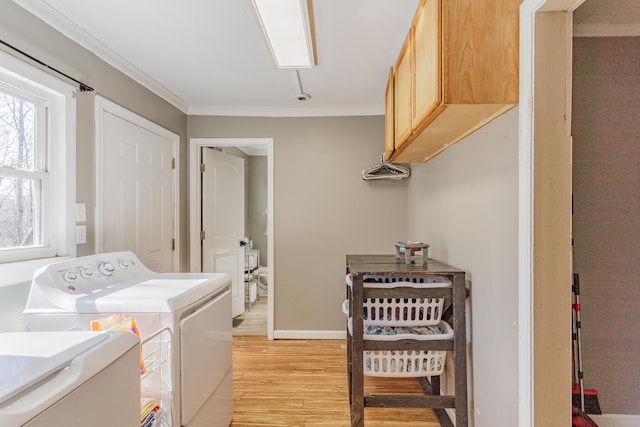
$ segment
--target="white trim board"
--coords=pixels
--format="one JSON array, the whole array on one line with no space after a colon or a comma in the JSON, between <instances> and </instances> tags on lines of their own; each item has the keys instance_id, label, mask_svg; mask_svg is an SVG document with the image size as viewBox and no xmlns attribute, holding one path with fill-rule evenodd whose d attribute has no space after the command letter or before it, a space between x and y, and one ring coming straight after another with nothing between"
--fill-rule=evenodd
<instances>
[{"instance_id":1,"label":"white trim board","mask_svg":"<svg viewBox=\"0 0 640 427\"><path fill-rule=\"evenodd\" d=\"M357 116L384 115L384 110L382 107L362 105L363 106L341 107L255 107L215 106L195 105L191 105L188 109L187 115L224 116L240 116L263 117L312 117Z\"/></svg>"},{"instance_id":2,"label":"white trim board","mask_svg":"<svg viewBox=\"0 0 640 427\"><path fill-rule=\"evenodd\" d=\"M636 427L640 426L640 415L607 414L601 415L589 415L589 417L593 419L599 427Z\"/></svg>"},{"instance_id":3,"label":"white trim board","mask_svg":"<svg viewBox=\"0 0 640 427\"><path fill-rule=\"evenodd\" d=\"M521 6L520 25L519 128L519 206L519 331L519 423L519 427L531 427L533 423L533 278L533 161L533 87L534 23L536 10L540 7L541 0L525 0Z\"/></svg>"},{"instance_id":4,"label":"white trim board","mask_svg":"<svg viewBox=\"0 0 640 427\"><path fill-rule=\"evenodd\" d=\"M560 12L572 12L585 0L523 0L520 9L520 92L519 96L520 112L519 124L520 128L519 145L519 283L519 417L518 427L534 427L534 350L533 341L534 335L533 298L534 284L533 277L534 267L533 262L534 250L533 246L534 216L533 202L534 170L534 127L536 118L534 112L534 97L536 17L539 13L555 11Z\"/></svg>"}]
</instances>

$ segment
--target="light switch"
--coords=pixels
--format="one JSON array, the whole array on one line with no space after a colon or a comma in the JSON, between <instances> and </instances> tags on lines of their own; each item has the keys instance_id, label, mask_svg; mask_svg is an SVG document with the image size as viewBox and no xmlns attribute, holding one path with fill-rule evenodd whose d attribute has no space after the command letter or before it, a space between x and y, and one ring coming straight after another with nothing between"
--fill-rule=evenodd
<instances>
[{"instance_id":1,"label":"light switch","mask_svg":"<svg viewBox=\"0 0 640 427\"><path fill-rule=\"evenodd\" d=\"M76 203L76 222L86 222L87 219L86 214L86 207L85 203Z\"/></svg>"},{"instance_id":2,"label":"light switch","mask_svg":"<svg viewBox=\"0 0 640 427\"><path fill-rule=\"evenodd\" d=\"M76 225L76 244L86 244L87 239L86 232L86 225Z\"/></svg>"}]
</instances>

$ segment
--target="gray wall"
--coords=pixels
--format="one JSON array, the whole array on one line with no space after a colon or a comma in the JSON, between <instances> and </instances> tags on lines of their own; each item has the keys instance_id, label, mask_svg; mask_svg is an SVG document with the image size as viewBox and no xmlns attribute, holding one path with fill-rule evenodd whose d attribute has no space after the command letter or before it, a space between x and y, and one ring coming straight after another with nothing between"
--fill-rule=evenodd
<instances>
[{"instance_id":1,"label":"gray wall","mask_svg":"<svg viewBox=\"0 0 640 427\"><path fill-rule=\"evenodd\" d=\"M393 241L406 238L406 182L374 182L361 180L361 170L378 162L383 149L383 117L296 118L223 117L189 116L188 121L188 137L274 137L274 176L275 312L275 330L285 331L344 330L345 322L340 306L345 294L345 255L349 253L393 253Z\"/></svg>"},{"instance_id":2,"label":"gray wall","mask_svg":"<svg viewBox=\"0 0 640 427\"><path fill-rule=\"evenodd\" d=\"M574 38L573 103L572 125L574 164L573 176L574 192L573 236L574 240L574 271L580 274L581 286L583 355L586 387L596 389L603 412L621 414L640 414L640 384L638 380L640 369L640 341L638 332L640 291L640 263L637 258L640 250L640 97L640 38L612 38Z\"/></svg>"},{"instance_id":3,"label":"gray wall","mask_svg":"<svg viewBox=\"0 0 640 427\"><path fill-rule=\"evenodd\" d=\"M268 191L267 178L268 168L266 156L250 156L247 165L248 180L247 191L248 195L247 212L247 220L246 235L252 237L253 241L253 248L260 250L260 263L263 267L268 265L268 251L266 230L267 222L267 215L263 215L267 207Z\"/></svg>"},{"instance_id":4,"label":"gray wall","mask_svg":"<svg viewBox=\"0 0 640 427\"><path fill-rule=\"evenodd\" d=\"M77 107L77 200L86 203L88 221L87 244L78 246L78 256L94 253L95 236L94 231L95 197L94 146L95 136L94 103L95 95L100 95L179 135L181 139L181 167L184 172L187 164L186 115L176 108L104 62L88 51L68 39L9 0L0 0L0 39L20 49L53 67L93 87L95 92L78 92ZM184 237L181 242L182 256L181 265L186 269L188 265L187 243ZM187 205L187 196L186 177L181 182L181 205ZM187 219L183 217L180 232L181 236L187 236ZM2 49L22 59L20 55L2 46Z\"/></svg>"},{"instance_id":5,"label":"gray wall","mask_svg":"<svg viewBox=\"0 0 640 427\"><path fill-rule=\"evenodd\" d=\"M424 164L413 165L408 191L407 226L409 239L420 240L430 245L430 256L466 271L470 294L468 320L470 383L473 398L470 402L470 417L476 427L514 426L518 424L518 156L518 109L515 108ZM448 374L447 381L450 385L452 377Z\"/></svg>"},{"instance_id":6,"label":"gray wall","mask_svg":"<svg viewBox=\"0 0 640 427\"><path fill-rule=\"evenodd\" d=\"M77 93L77 201L86 203L87 213L87 244L78 246L78 256L94 253L95 237L95 197L94 102L96 93L179 135L181 139L181 166L183 173L180 184L181 206L186 206L188 193L186 181L187 161L186 126L186 115L177 109L48 26L9 0L0 0L0 40L10 44L54 67L95 88L95 92ZM23 330L25 325L21 312L26 303L29 283L5 287L0 283L0 331ZM182 219L180 228L182 256L181 264L186 272L188 265L187 218L186 212ZM0 49L30 63L20 55L1 45Z\"/></svg>"},{"instance_id":7,"label":"gray wall","mask_svg":"<svg viewBox=\"0 0 640 427\"><path fill-rule=\"evenodd\" d=\"M276 281L276 330L342 330L344 326L340 305L344 292L344 254L357 252L366 253L391 252L393 241L405 238L406 198L405 183L371 183L360 180L360 170L378 161L383 145L383 117L274 119L256 118L192 117L189 122L189 137L235 136L275 137L275 203ZM180 206L188 206L187 167L187 120L186 115L37 19L9 0L0 0L0 38L95 88L96 93L79 93L77 113L77 200L87 204L88 243L78 247L78 256L93 254L95 201L94 142L94 96L98 94L180 135L181 139L181 159ZM188 212L184 210L180 230L183 271L188 269ZM15 289L1 289L10 307L24 305L26 283ZM6 328L20 328L21 321Z\"/></svg>"}]
</instances>

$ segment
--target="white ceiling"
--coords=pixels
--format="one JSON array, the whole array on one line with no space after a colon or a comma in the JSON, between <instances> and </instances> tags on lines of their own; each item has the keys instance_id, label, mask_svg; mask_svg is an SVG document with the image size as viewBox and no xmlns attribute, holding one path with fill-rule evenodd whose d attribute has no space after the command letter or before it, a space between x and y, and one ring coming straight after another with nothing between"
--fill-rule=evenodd
<instances>
[{"instance_id":1,"label":"white ceiling","mask_svg":"<svg viewBox=\"0 0 640 427\"><path fill-rule=\"evenodd\" d=\"M17 3L188 114L276 116L357 115L384 114L384 91L389 68L394 64L408 30L419 0L317 0L312 3L318 65L312 69L298 70L303 91L311 95L311 100L299 101L294 95L300 91L294 70L276 69L250 0L13 0ZM637 0L588 0L574 12L574 35L623 35L631 31L639 35L640 9Z\"/></svg>"},{"instance_id":2,"label":"white ceiling","mask_svg":"<svg viewBox=\"0 0 640 427\"><path fill-rule=\"evenodd\" d=\"M389 67L394 64L406 35L419 0L317 0L312 4L315 27L317 67L298 70L303 91L311 95L311 100L299 101L294 95L299 92L298 81L294 70L276 69L250 0L14 0L19 4L108 62L126 73L188 114L292 116L319 115L364 115L384 113L384 93Z\"/></svg>"}]
</instances>

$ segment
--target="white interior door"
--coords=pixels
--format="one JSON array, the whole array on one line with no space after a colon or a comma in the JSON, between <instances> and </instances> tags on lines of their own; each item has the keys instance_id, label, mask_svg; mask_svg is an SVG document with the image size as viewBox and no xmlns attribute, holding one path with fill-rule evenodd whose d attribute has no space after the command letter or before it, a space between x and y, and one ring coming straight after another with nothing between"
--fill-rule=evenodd
<instances>
[{"instance_id":1,"label":"white interior door","mask_svg":"<svg viewBox=\"0 0 640 427\"><path fill-rule=\"evenodd\" d=\"M236 317L244 312L244 250L240 243L244 236L245 217L244 212L244 159L226 154L205 146L201 151L202 162L204 169L201 176L202 182L202 235L202 266L203 272L223 272L229 274L232 279L232 316Z\"/></svg>"},{"instance_id":2,"label":"white interior door","mask_svg":"<svg viewBox=\"0 0 640 427\"><path fill-rule=\"evenodd\" d=\"M98 163L100 167L98 199L97 249L101 252L129 250L134 252L146 266L155 271L169 272L174 270L173 256L174 244L174 206L175 202L174 185L174 142L170 136L165 136L146 128L110 111L105 110L101 111L101 133L99 137L101 143L97 150Z\"/></svg>"}]
</instances>

